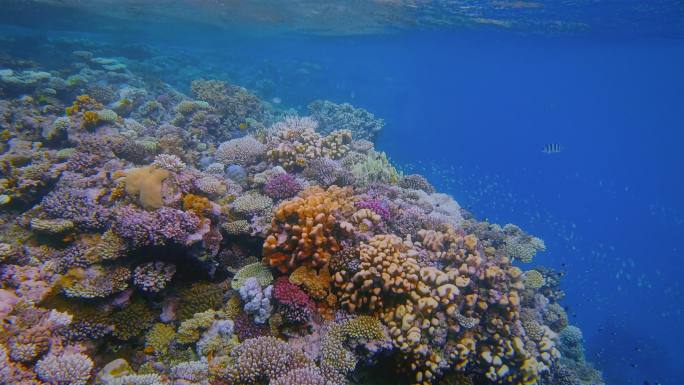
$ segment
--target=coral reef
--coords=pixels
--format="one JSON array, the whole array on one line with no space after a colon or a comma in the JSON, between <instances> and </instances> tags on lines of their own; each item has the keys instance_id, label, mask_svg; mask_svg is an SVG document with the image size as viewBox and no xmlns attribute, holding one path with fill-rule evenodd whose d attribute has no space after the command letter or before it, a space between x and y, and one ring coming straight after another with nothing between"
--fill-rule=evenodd
<instances>
[{"instance_id":1,"label":"coral reef","mask_svg":"<svg viewBox=\"0 0 684 385\"><path fill-rule=\"evenodd\" d=\"M116 385L303 384L338 385L357 382L364 375L405 384L602 384L600 373L585 359L581 330L571 325L561 303L560 274L542 265L523 271L516 264L531 262L545 247L543 241L510 224L503 226L479 221L418 174L403 175L373 143L385 122L361 108L319 100L309 104L310 117L297 117L294 110L261 101L253 92L225 81L187 78L196 71L177 71L174 86L147 76L165 65L163 54L144 59L113 57L110 49L67 40L59 40L58 47L71 47L74 53L49 48L69 65L43 70L44 65L0 69L0 225L0 383L43 385ZM189 85L191 95L180 92Z\"/></svg>"}]
</instances>

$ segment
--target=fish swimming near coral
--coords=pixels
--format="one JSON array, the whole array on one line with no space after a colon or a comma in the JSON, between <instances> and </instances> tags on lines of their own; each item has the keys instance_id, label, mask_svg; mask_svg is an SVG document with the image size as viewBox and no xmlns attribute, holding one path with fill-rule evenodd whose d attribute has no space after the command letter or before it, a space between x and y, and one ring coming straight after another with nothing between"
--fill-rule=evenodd
<instances>
[{"instance_id":1,"label":"fish swimming near coral","mask_svg":"<svg viewBox=\"0 0 684 385\"><path fill-rule=\"evenodd\" d=\"M554 154L559 153L563 151L563 147L560 144L554 143L550 144L546 144L542 149L542 152L546 154Z\"/></svg>"}]
</instances>

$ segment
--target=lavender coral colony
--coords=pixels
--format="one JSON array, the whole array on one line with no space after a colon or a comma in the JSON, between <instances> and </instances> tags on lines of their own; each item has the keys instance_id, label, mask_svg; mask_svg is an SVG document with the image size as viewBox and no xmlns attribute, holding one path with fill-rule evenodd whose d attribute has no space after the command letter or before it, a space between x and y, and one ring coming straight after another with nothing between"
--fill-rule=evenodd
<instances>
[{"instance_id":1,"label":"lavender coral colony","mask_svg":"<svg viewBox=\"0 0 684 385\"><path fill-rule=\"evenodd\" d=\"M573 385L602 383L601 375L585 360L581 330L567 322L558 274L542 266L528 267L537 253L546 251L543 241L510 224L502 226L472 219L450 196L439 193L421 174L403 175L374 144L385 122L362 108L319 100L310 104L307 117L276 109L246 89L222 80L189 79L178 89L130 70L147 68L141 60L105 57L94 44L87 52L64 40L60 46L74 48L63 69L40 71L3 58L0 76L0 384L101 385L155 384L336 384L359 383L448 384Z\"/></svg>"}]
</instances>

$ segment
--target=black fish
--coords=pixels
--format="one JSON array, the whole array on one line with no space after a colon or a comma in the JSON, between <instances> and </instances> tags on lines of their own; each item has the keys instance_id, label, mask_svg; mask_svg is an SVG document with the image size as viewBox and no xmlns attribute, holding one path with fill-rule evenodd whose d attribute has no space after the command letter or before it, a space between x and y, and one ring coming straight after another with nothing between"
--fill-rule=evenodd
<instances>
[{"instance_id":1,"label":"black fish","mask_svg":"<svg viewBox=\"0 0 684 385\"><path fill-rule=\"evenodd\" d=\"M563 149L561 145L560 144L552 143L553 144L548 144L543 147L542 150L543 153L550 154L560 153Z\"/></svg>"}]
</instances>

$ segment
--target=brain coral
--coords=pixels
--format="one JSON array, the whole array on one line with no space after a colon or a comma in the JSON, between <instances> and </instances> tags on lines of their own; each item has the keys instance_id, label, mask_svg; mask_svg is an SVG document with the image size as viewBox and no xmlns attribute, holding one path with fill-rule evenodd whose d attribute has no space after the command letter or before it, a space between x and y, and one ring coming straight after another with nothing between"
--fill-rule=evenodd
<instances>
[{"instance_id":1,"label":"brain coral","mask_svg":"<svg viewBox=\"0 0 684 385\"><path fill-rule=\"evenodd\" d=\"M354 209L351 188L343 188L332 186L326 190L316 187L307 188L297 197L283 202L277 209L268 235L264 243L263 252L265 262L283 272L291 271L302 265L319 268L326 264L332 254L340 250L339 240L350 234L350 229L345 227L338 219L352 214Z\"/></svg>"}]
</instances>

